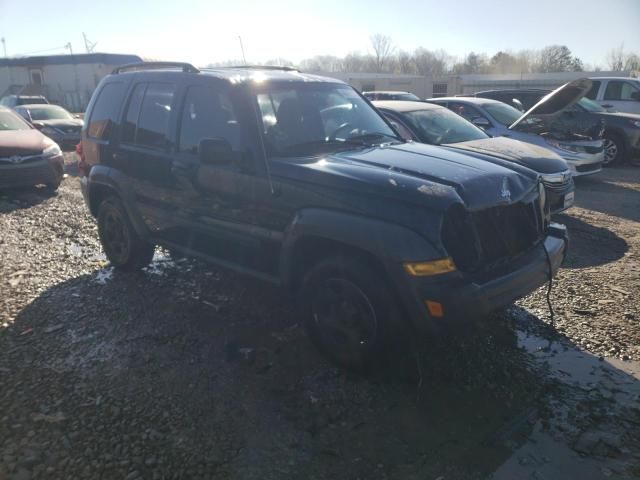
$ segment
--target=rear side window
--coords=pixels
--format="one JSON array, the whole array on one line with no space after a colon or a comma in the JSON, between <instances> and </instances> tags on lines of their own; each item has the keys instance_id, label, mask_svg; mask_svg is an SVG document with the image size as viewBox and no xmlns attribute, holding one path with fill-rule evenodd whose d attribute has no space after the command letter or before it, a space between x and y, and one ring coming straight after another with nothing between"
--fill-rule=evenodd
<instances>
[{"instance_id":1,"label":"rear side window","mask_svg":"<svg viewBox=\"0 0 640 480\"><path fill-rule=\"evenodd\" d=\"M633 93L639 90L629 82L617 81L609 81L606 88L604 95L604 100L615 100L626 101L633 100L632 93Z\"/></svg>"},{"instance_id":2,"label":"rear side window","mask_svg":"<svg viewBox=\"0 0 640 480\"><path fill-rule=\"evenodd\" d=\"M126 115L123 123L122 134L122 143L135 144L135 140L136 131L140 109L146 88L146 84L137 84L130 97Z\"/></svg>"},{"instance_id":3,"label":"rear side window","mask_svg":"<svg viewBox=\"0 0 640 480\"><path fill-rule=\"evenodd\" d=\"M169 124L175 90L175 86L168 84L140 84L135 87L128 105L123 131L123 142L162 150L166 148L168 140Z\"/></svg>"},{"instance_id":4,"label":"rear side window","mask_svg":"<svg viewBox=\"0 0 640 480\"><path fill-rule=\"evenodd\" d=\"M126 86L121 82L114 82L104 85L99 94L91 112L87 130L88 136L99 139L108 139L113 128L113 124L117 123L117 116L123 100Z\"/></svg>"},{"instance_id":5,"label":"rear side window","mask_svg":"<svg viewBox=\"0 0 640 480\"><path fill-rule=\"evenodd\" d=\"M592 100L595 100L597 96L601 83L600 81L592 81L592 86L588 93L584 96Z\"/></svg>"}]
</instances>

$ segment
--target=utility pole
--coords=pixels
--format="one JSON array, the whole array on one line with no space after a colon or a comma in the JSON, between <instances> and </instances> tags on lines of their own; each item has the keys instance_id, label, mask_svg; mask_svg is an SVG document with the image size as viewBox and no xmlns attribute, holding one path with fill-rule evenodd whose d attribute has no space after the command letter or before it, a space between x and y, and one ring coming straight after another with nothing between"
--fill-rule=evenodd
<instances>
[{"instance_id":1,"label":"utility pole","mask_svg":"<svg viewBox=\"0 0 640 480\"><path fill-rule=\"evenodd\" d=\"M86 53L93 53L94 49L97 44L97 42L93 42L89 41L85 33L84 32L82 33L85 45Z\"/></svg>"},{"instance_id":2,"label":"utility pole","mask_svg":"<svg viewBox=\"0 0 640 480\"><path fill-rule=\"evenodd\" d=\"M243 44L241 36L238 36L239 41L242 55L243 61L246 66L247 63L243 46Z\"/></svg>"},{"instance_id":3,"label":"utility pole","mask_svg":"<svg viewBox=\"0 0 640 480\"><path fill-rule=\"evenodd\" d=\"M63 47L68 49L70 53L70 55L73 55L72 45L71 42L69 42Z\"/></svg>"},{"instance_id":4,"label":"utility pole","mask_svg":"<svg viewBox=\"0 0 640 480\"><path fill-rule=\"evenodd\" d=\"M2 37L1 39L0 37L0 41L2 44L3 45L4 57L7 58L6 41L4 37Z\"/></svg>"}]
</instances>

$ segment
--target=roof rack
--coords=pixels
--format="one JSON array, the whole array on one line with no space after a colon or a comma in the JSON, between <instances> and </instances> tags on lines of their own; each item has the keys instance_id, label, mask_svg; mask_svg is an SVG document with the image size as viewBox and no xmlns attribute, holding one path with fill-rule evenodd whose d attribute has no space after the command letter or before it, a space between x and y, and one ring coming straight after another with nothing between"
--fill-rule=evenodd
<instances>
[{"instance_id":1,"label":"roof rack","mask_svg":"<svg viewBox=\"0 0 640 480\"><path fill-rule=\"evenodd\" d=\"M232 66L211 67L214 69L253 69L272 70L293 71L298 72L299 70L298 68L289 66L262 65L234 65Z\"/></svg>"},{"instance_id":2,"label":"roof rack","mask_svg":"<svg viewBox=\"0 0 640 480\"><path fill-rule=\"evenodd\" d=\"M112 72L112 74L117 74L126 71L130 71L153 69L174 69L178 68L187 73L198 73L201 71L191 64L183 62L153 61L155 62L141 62L122 65L115 68Z\"/></svg>"}]
</instances>

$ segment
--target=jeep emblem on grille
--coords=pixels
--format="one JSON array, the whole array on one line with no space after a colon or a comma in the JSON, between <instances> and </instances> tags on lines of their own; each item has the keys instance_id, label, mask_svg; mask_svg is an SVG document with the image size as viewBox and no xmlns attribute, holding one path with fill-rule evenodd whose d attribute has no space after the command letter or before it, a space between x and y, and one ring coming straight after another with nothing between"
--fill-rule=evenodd
<instances>
[{"instance_id":1,"label":"jeep emblem on grille","mask_svg":"<svg viewBox=\"0 0 640 480\"><path fill-rule=\"evenodd\" d=\"M506 176L503 180L502 184L502 188L500 193L503 200L510 201L511 199L511 193L508 187L508 179Z\"/></svg>"}]
</instances>

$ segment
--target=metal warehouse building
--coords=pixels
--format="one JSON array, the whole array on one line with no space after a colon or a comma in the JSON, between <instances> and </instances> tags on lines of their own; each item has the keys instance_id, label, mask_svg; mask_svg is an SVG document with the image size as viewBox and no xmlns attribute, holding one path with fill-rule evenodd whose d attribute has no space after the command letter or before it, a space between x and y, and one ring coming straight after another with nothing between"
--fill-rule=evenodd
<instances>
[{"instance_id":1,"label":"metal warehouse building","mask_svg":"<svg viewBox=\"0 0 640 480\"><path fill-rule=\"evenodd\" d=\"M43 95L52 103L61 105L73 112L80 112L84 111L95 88L101 79L119 65L143 61L140 56L132 55L98 53L88 54L37 56L17 58L0 58L0 98L9 94Z\"/></svg>"}]
</instances>

